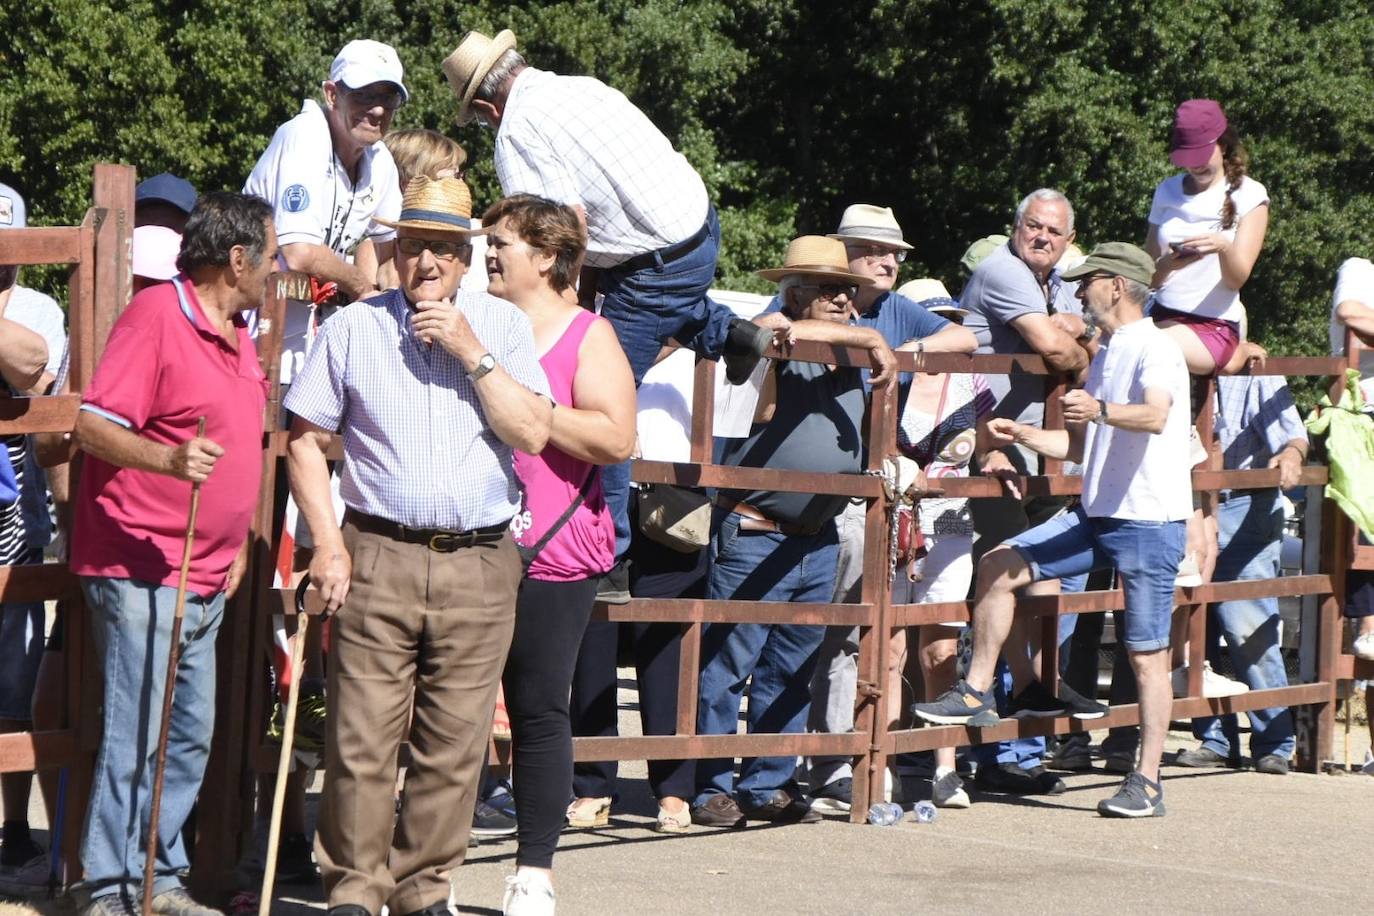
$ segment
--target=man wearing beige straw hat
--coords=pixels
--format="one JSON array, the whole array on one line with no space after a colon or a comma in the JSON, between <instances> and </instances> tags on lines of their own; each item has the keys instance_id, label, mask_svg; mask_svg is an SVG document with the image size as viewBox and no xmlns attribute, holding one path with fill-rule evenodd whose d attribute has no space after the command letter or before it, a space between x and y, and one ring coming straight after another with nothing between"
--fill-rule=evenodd
<instances>
[{"instance_id":1,"label":"man wearing beige straw hat","mask_svg":"<svg viewBox=\"0 0 1374 916\"><path fill-rule=\"evenodd\" d=\"M829 495L723 489L717 494L707 598L826 603L832 598L839 545L835 521L848 499ZM720 464L835 473L862 472L864 385L859 369L782 359L770 365L749 437L727 441ZM749 683L748 730L787 733L804 731L809 703L809 685L824 631L822 625L709 624L703 633L697 734L734 734L742 692ZM789 243L783 267L760 271L760 277L779 282L783 309L758 320L793 339L815 340L869 349L874 366L871 383L879 388L894 381L895 367L890 349L877 330L851 326L849 317L856 291L874 281L851 271L841 242L818 236L803 236ZM699 760L693 822L712 826L738 826L747 818L777 822L813 822L820 819L793 781L794 757L761 757L744 760L736 781L732 759Z\"/></svg>"},{"instance_id":2,"label":"man wearing beige straw hat","mask_svg":"<svg viewBox=\"0 0 1374 916\"><path fill-rule=\"evenodd\" d=\"M512 450L538 454L548 438L553 411L528 320L513 304L483 293L457 291L471 255L471 200L462 180L416 178L408 185L396 227L399 288L340 312L325 325L283 405L295 415L287 456L291 485L315 544L309 572L328 609L337 610L328 685L331 710L326 733L326 778L315 846L331 914L369 916L387 905L395 915L447 913L451 874L465 854L497 686L512 635L521 563L508 526L521 504ZM342 497L347 507L341 527L332 508L326 451L336 433L343 441ZM407 736L412 750L400 811L393 824L397 750Z\"/></svg>"},{"instance_id":3,"label":"man wearing beige straw hat","mask_svg":"<svg viewBox=\"0 0 1374 916\"><path fill-rule=\"evenodd\" d=\"M744 380L772 339L769 334L706 296L715 273L720 232L716 212L699 175L650 120L620 92L591 77L564 76L530 67L516 49L516 36L505 29L492 38L475 31L468 34L442 65L458 103L458 124L479 120L495 131L495 166L504 194L533 193L576 208L588 233L587 254L579 291L585 302L596 292L604 294L600 313L613 324L638 383L670 340L710 358L725 356L727 375L737 383ZM629 545L629 462L605 468L603 483L616 525L616 557L622 558ZM628 572L620 560L602 583L601 600L628 601Z\"/></svg>"},{"instance_id":4,"label":"man wearing beige straw hat","mask_svg":"<svg viewBox=\"0 0 1374 916\"><path fill-rule=\"evenodd\" d=\"M843 243L850 271L874 282L859 288L853 303L855 324L876 330L890 346L920 352L972 352L977 344L971 332L932 313L918 303L894 291L899 269L912 247L906 240L891 208L863 203L848 205L832 238ZM853 729L858 667L858 627L828 627L812 685L812 706L808 728L820 732L847 732ZM867 499L850 499L836 522L841 542L833 601L849 603L860 599ZM818 809L849 811L852 777L848 757L818 757L810 759L810 781ZM900 416L911 384L910 373L899 375L898 412Z\"/></svg>"}]
</instances>

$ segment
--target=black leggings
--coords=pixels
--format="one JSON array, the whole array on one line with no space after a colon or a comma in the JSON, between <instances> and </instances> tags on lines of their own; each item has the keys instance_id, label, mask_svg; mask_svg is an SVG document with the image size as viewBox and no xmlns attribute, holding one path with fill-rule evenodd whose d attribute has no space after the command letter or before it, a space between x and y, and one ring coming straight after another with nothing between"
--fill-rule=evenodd
<instances>
[{"instance_id":1,"label":"black leggings","mask_svg":"<svg viewBox=\"0 0 1374 916\"><path fill-rule=\"evenodd\" d=\"M506 702L512 725L513 776L518 826L517 865L550 868L572 791L572 737L569 716L569 695L577 652L588 622L598 586L599 578L560 582L526 579L522 582L517 600L515 630L503 677Z\"/></svg>"},{"instance_id":2,"label":"black leggings","mask_svg":"<svg viewBox=\"0 0 1374 916\"><path fill-rule=\"evenodd\" d=\"M630 639L638 684L641 725L643 735L672 735L676 733L681 625L676 623L615 623L597 620L588 626L581 645L572 689L572 720L575 734L582 736L618 736L617 665L619 638ZM632 512L633 536L629 553L631 594L638 598L705 597L706 550L685 554L653 542L638 531L636 513ZM674 796L689 799L695 794L695 760L657 760L648 762L649 786L657 799ZM575 767L573 786L576 797L615 797L616 761L578 763Z\"/></svg>"}]
</instances>

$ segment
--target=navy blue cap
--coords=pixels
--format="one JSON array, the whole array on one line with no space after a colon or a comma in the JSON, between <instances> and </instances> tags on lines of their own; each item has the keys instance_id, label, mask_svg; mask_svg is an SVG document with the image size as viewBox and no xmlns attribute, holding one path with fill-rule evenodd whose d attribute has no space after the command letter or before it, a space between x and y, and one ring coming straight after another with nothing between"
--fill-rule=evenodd
<instances>
[{"instance_id":1,"label":"navy blue cap","mask_svg":"<svg viewBox=\"0 0 1374 916\"><path fill-rule=\"evenodd\" d=\"M193 185L188 181L172 174L164 172L140 182L136 187L135 204L153 201L161 201L171 204L189 215L195 205L198 195Z\"/></svg>"}]
</instances>

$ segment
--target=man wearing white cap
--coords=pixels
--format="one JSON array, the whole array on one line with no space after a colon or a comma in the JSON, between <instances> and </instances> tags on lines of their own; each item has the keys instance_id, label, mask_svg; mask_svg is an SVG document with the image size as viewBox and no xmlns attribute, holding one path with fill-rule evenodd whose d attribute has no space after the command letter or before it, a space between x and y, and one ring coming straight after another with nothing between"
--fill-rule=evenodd
<instances>
[{"instance_id":1,"label":"man wearing white cap","mask_svg":"<svg viewBox=\"0 0 1374 916\"><path fill-rule=\"evenodd\" d=\"M373 222L375 216L395 220L401 204L396 165L382 141L396 110L408 100L401 63L393 47L373 40L354 40L343 47L332 63L329 79L322 83L323 107L313 99L305 100L298 115L280 127L244 185L243 192L271 202L284 264L291 270L305 272L322 284L335 283L347 302L361 299L378 289L378 264L389 262L395 231Z\"/></svg>"},{"instance_id":2,"label":"man wearing white cap","mask_svg":"<svg viewBox=\"0 0 1374 916\"><path fill-rule=\"evenodd\" d=\"M924 306L894 291L900 265L911 249L891 208L867 204L853 204L845 209L836 232L828 237L843 242L851 273L871 279L872 284L860 286L852 304L855 324L876 330L892 348L928 352L972 352L977 344L972 332L931 313ZM845 732L853 729L858 667L858 628L845 626L828 628L813 680L809 729L821 732ZM833 601L841 602L859 601L864 548L864 534L867 500L851 498L836 522L839 532L839 557ZM810 777L817 807L823 810L849 810L852 775L847 757L812 758ZM899 416L911 384L910 373L899 376L898 407Z\"/></svg>"},{"instance_id":3,"label":"man wearing white cap","mask_svg":"<svg viewBox=\"0 0 1374 916\"><path fill-rule=\"evenodd\" d=\"M18 267L0 264L0 390L11 396L46 394L67 347L63 313L54 299L18 284ZM13 470L12 488L0 484L8 498L0 504L0 564L43 563L42 552L51 535L43 475L33 456L32 437L23 435L0 436L0 444L9 454L0 456ZM44 641L44 607L39 603L11 603L0 608L0 733L32 731L31 708ZM44 892L48 885L48 857L29 835L28 809L32 777L30 773L6 773L0 781L3 791L3 837L0 841L0 893L27 895ZM26 227L26 207L20 193L0 183L0 230ZM65 504L65 485L59 495Z\"/></svg>"},{"instance_id":4,"label":"man wearing white cap","mask_svg":"<svg viewBox=\"0 0 1374 916\"><path fill-rule=\"evenodd\" d=\"M595 280L584 270L580 291L585 301L597 290L604 295L600 313L612 323L638 382L671 340L707 357L725 356L727 375L735 385L744 380L772 339L767 332L706 297L715 273L720 232L717 217L700 176L655 125L624 95L593 78L564 76L527 66L509 29L491 37L471 31L442 65L459 105L458 124L479 120L495 131L495 166L504 194L533 193L575 208L589 233L585 265L595 270ZM616 525L616 556L622 558L629 545L628 509L629 465L607 466L603 480ZM601 600L621 602L629 599L626 567L619 561L602 585Z\"/></svg>"}]
</instances>

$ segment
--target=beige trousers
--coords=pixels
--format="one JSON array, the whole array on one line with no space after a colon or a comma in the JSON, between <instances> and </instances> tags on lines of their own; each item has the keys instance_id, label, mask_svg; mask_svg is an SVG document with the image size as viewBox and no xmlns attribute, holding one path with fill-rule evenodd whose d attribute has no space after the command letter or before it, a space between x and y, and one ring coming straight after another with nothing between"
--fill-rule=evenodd
<instances>
[{"instance_id":1,"label":"beige trousers","mask_svg":"<svg viewBox=\"0 0 1374 916\"><path fill-rule=\"evenodd\" d=\"M366 533L346 523L343 535L353 560L351 587L346 603L334 620L328 676L329 717L326 733L326 770L315 848L329 907L356 903L376 915L384 903L399 916L449 899L450 874L464 859L498 685L512 637L515 601L523 567L510 535L497 542L444 553ZM408 726L412 760L406 774L399 816L394 815L397 754Z\"/></svg>"}]
</instances>

